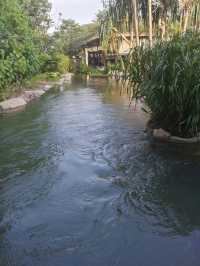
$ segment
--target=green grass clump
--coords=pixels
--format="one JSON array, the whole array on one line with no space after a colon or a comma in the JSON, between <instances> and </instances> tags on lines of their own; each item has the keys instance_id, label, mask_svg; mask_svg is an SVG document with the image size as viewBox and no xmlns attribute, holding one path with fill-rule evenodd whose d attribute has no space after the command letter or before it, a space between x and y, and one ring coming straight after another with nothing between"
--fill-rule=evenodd
<instances>
[{"instance_id":1,"label":"green grass clump","mask_svg":"<svg viewBox=\"0 0 200 266\"><path fill-rule=\"evenodd\" d=\"M61 74L63 74L71 71L72 69L72 64L71 59L67 56L63 54L57 53L51 53L53 54L46 55L41 59L43 59L43 63L42 70L44 72L57 72Z\"/></svg>"},{"instance_id":2,"label":"green grass clump","mask_svg":"<svg viewBox=\"0 0 200 266\"><path fill-rule=\"evenodd\" d=\"M179 37L174 37L171 41L159 43L151 49L142 47L133 50L130 57L132 63L127 65L125 74L131 85L133 97L137 99L143 99L145 103L151 112L152 120L159 126L167 130L171 133L179 136L188 137L196 136L200 131L200 35L186 34L185 36Z\"/></svg>"},{"instance_id":3,"label":"green grass clump","mask_svg":"<svg viewBox=\"0 0 200 266\"><path fill-rule=\"evenodd\" d=\"M77 74L88 75L91 77L107 77L108 75L108 73L106 69L101 69L94 67L88 66L85 64L81 63L77 69L76 72Z\"/></svg>"},{"instance_id":4,"label":"green grass clump","mask_svg":"<svg viewBox=\"0 0 200 266\"><path fill-rule=\"evenodd\" d=\"M37 89L40 84L43 83L51 81L56 81L60 79L61 78L61 74L57 72L46 72L48 73L43 73L35 75L35 76L30 79L23 82L22 85L23 88Z\"/></svg>"}]
</instances>

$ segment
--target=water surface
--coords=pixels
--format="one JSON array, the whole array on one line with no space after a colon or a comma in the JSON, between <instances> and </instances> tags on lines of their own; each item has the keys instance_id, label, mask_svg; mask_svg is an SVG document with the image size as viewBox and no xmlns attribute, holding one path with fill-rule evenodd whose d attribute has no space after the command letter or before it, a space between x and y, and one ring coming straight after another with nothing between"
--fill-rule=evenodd
<instances>
[{"instance_id":1,"label":"water surface","mask_svg":"<svg viewBox=\"0 0 200 266\"><path fill-rule=\"evenodd\" d=\"M144 132L147 117L135 106L130 107L127 97L121 95L118 85L108 81L95 79L87 82L76 79L71 85L53 90L39 100L27 106L25 110L0 117L0 266L158 266L200 266L200 147L190 147L153 143Z\"/></svg>"}]
</instances>

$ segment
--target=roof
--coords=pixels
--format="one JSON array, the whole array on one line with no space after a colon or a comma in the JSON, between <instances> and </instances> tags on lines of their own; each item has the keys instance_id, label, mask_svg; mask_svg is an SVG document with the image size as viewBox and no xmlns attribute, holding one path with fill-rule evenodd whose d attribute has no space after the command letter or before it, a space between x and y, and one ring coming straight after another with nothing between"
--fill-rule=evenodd
<instances>
[{"instance_id":1,"label":"roof","mask_svg":"<svg viewBox=\"0 0 200 266\"><path fill-rule=\"evenodd\" d=\"M122 33L124 32L120 33L119 31L119 34L118 32L119 36L123 35L128 38L129 37L131 37L131 33L130 32L126 32ZM147 37L145 38L149 37L149 33L147 32L141 32L140 34L139 32L139 37ZM133 32L133 36L135 39L136 36Z\"/></svg>"},{"instance_id":2,"label":"roof","mask_svg":"<svg viewBox=\"0 0 200 266\"><path fill-rule=\"evenodd\" d=\"M95 35L93 36L88 39L84 41L80 44L80 42L77 46L80 48L83 48L96 46L100 46L100 37L97 35ZM142 38L149 38L149 34L145 32L143 32L139 34L139 37ZM131 38L131 34L128 32L122 34L127 38ZM137 38L136 37L134 33L133 38ZM128 50L126 54L130 53L129 52ZM120 38L120 33L119 36Z\"/></svg>"},{"instance_id":3,"label":"roof","mask_svg":"<svg viewBox=\"0 0 200 266\"><path fill-rule=\"evenodd\" d=\"M130 55L129 54L131 50L131 48L128 49L123 51L124 52L119 53L119 55L124 56Z\"/></svg>"},{"instance_id":4,"label":"roof","mask_svg":"<svg viewBox=\"0 0 200 266\"><path fill-rule=\"evenodd\" d=\"M99 44L98 45L100 44L100 40L99 36L95 35L97 36L94 36L85 41L82 46L84 47L91 46L95 44Z\"/></svg>"},{"instance_id":5,"label":"roof","mask_svg":"<svg viewBox=\"0 0 200 266\"><path fill-rule=\"evenodd\" d=\"M93 36L86 40L80 40L80 42L78 42L74 43L73 48L73 50L81 50L79 49L84 48L90 45L92 45L93 42L97 42L96 43L100 42L99 37L97 36ZM93 46L95 46L94 44Z\"/></svg>"},{"instance_id":6,"label":"roof","mask_svg":"<svg viewBox=\"0 0 200 266\"><path fill-rule=\"evenodd\" d=\"M94 35L96 36L93 36L87 40L83 43L83 46L87 46L91 44L93 44L93 42L100 42L100 37L98 35ZM141 38L143 37L148 38L149 36L149 34L144 32L143 32L139 34L140 39ZM131 37L131 34L128 32L122 34L126 37ZM137 36L133 35L134 38ZM120 38L120 33L119 36Z\"/></svg>"},{"instance_id":7,"label":"roof","mask_svg":"<svg viewBox=\"0 0 200 266\"><path fill-rule=\"evenodd\" d=\"M130 53L131 49L132 48L130 48L126 50L118 54L119 53L111 53L107 54L107 58L113 58L120 55L121 56L126 56Z\"/></svg>"}]
</instances>

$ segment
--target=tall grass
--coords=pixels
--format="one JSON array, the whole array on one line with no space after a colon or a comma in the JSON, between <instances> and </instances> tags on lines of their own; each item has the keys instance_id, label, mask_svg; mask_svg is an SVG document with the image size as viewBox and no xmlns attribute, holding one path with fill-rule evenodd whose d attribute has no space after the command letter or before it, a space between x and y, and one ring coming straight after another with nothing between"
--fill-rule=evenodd
<instances>
[{"instance_id":1,"label":"tall grass","mask_svg":"<svg viewBox=\"0 0 200 266\"><path fill-rule=\"evenodd\" d=\"M171 133L180 136L188 137L195 136L200 133L200 35L188 34L184 36L175 37L169 41L156 44L152 49L143 47L135 48L130 54L130 63L126 65L126 70L125 77L129 80L129 85L132 91L133 98L139 99L143 99L151 114L153 122L158 126L167 130Z\"/></svg>"}]
</instances>

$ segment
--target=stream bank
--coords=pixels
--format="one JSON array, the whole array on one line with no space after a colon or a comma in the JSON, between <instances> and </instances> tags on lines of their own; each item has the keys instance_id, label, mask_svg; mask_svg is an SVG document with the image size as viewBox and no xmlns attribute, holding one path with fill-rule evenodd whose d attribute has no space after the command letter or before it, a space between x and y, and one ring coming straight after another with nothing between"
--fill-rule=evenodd
<instances>
[{"instance_id":1,"label":"stream bank","mask_svg":"<svg viewBox=\"0 0 200 266\"><path fill-rule=\"evenodd\" d=\"M72 73L68 73L61 76L60 80L56 81L46 81L36 86L36 89L28 90L25 89L22 93L22 94L16 97L11 98L4 101L0 102L0 113L13 112L25 107L28 103L39 98L48 91L52 88L56 86L62 86L65 82L70 83L73 75Z\"/></svg>"}]
</instances>

